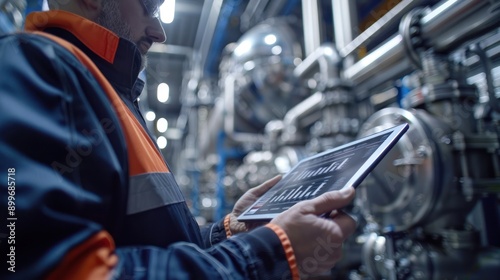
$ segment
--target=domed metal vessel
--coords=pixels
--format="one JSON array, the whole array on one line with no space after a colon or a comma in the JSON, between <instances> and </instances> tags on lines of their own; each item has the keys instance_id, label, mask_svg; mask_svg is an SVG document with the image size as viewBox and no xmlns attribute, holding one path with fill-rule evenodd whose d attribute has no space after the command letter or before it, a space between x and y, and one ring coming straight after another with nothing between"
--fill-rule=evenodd
<instances>
[{"instance_id":1,"label":"domed metal vessel","mask_svg":"<svg viewBox=\"0 0 500 280\"><path fill-rule=\"evenodd\" d=\"M305 92L303 88L297 84L298 80L293 74L296 64L301 61L302 52L293 28L288 20L282 18L268 20L254 27L244 34L237 43L231 56L229 71L235 79L234 93L235 97L235 112L255 131L262 130L269 121L277 119L282 119L288 110L303 99Z\"/></svg>"}]
</instances>

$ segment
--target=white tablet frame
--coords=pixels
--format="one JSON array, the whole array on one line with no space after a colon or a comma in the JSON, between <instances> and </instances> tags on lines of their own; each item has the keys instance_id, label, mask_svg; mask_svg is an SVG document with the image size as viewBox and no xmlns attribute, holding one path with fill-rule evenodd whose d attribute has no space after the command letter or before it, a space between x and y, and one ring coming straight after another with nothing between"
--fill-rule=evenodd
<instances>
[{"instance_id":1,"label":"white tablet frame","mask_svg":"<svg viewBox=\"0 0 500 280\"><path fill-rule=\"evenodd\" d=\"M358 170L344 185L341 189L350 186L357 187L375 167L382 159L394 146L408 129L409 125L405 123L400 125L384 130L351 142L304 159L298 163L288 172L284 175L283 179L279 182L270 190L268 192L272 190L278 191L282 187L280 183L286 181L285 178L303 165L318 158L326 155L335 153L341 150L354 146L385 134L390 134L380 145L366 160ZM249 214L248 212L255 209L255 205L260 204L265 204L270 197L263 195L236 219L240 221L270 220L280 213L260 214Z\"/></svg>"}]
</instances>

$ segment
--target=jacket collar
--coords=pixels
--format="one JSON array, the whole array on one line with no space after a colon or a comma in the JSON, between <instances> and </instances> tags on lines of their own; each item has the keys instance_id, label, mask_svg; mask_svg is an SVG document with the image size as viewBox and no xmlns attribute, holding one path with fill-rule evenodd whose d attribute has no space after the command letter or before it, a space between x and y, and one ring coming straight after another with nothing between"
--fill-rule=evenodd
<instances>
[{"instance_id":1,"label":"jacket collar","mask_svg":"<svg viewBox=\"0 0 500 280\"><path fill-rule=\"evenodd\" d=\"M60 10L54 10L52 11L31 13L26 17L25 30L30 31L42 31L50 33L62 38L74 44L90 57L108 80L114 86L118 93L134 102L141 93L143 83L138 78L141 65L141 55L135 44L125 39L119 37L109 30L87 19L72 13Z\"/></svg>"}]
</instances>

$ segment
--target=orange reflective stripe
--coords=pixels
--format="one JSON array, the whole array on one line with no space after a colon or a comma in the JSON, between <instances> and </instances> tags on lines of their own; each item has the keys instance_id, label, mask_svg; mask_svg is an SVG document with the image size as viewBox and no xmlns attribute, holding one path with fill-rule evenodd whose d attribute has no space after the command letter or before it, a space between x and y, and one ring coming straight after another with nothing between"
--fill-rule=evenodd
<instances>
[{"instance_id":1,"label":"orange reflective stripe","mask_svg":"<svg viewBox=\"0 0 500 280\"><path fill-rule=\"evenodd\" d=\"M92 280L109 279L113 268L118 264L118 257L114 253L115 246L112 237L105 231L101 231L90 238L77 247L72 249L49 275L46 279L51 280L69 279L76 280L81 280L85 279Z\"/></svg>"},{"instance_id":2,"label":"orange reflective stripe","mask_svg":"<svg viewBox=\"0 0 500 280\"><path fill-rule=\"evenodd\" d=\"M107 96L114 108L117 114L125 134L128 149L129 167L129 175L132 176L146 173L169 172L169 170L165 163L161 154L152 141L148 134L129 109L120 98L114 89L97 67L84 53L75 46L68 42L58 37L42 32L32 32L50 38L73 53L80 61L93 75L104 90Z\"/></svg>"},{"instance_id":3,"label":"orange reflective stripe","mask_svg":"<svg viewBox=\"0 0 500 280\"><path fill-rule=\"evenodd\" d=\"M95 23L75 14L60 10L51 10L53 11L31 13L27 16L25 24L25 30L30 31L42 31L50 22L50 27L59 27L69 31L88 47L95 53L110 63L113 63L115 58L116 52L119 42L119 37L107 29ZM80 30L80 32L76 32L74 31ZM81 32L81 30L85 30L85 32Z\"/></svg>"},{"instance_id":4,"label":"orange reflective stripe","mask_svg":"<svg viewBox=\"0 0 500 280\"><path fill-rule=\"evenodd\" d=\"M226 233L226 237L228 238L232 236L232 233L230 229L230 215L232 214L227 214L225 217L223 222L225 231Z\"/></svg>"},{"instance_id":5,"label":"orange reflective stripe","mask_svg":"<svg viewBox=\"0 0 500 280\"><path fill-rule=\"evenodd\" d=\"M70 51L92 74L106 94L116 113L126 139L129 164L129 177L134 178L141 178L140 174L164 173L171 175L169 170L160 153L146 131L121 99L112 86L89 57L74 45L56 36L34 30L40 30L50 22L50 26L59 26L66 29L93 29L83 35L73 34L83 41L87 46L109 62L113 62L119 41L118 37L107 30L96 25L90 24L84 18L78 19L75 15L59 11L44 13L38 13L32 14L26 24L26 29L34 33L48 38ZM108 279L113 268L118 263L118 258L114 253L115 246L112 237L103 230L68 252L62 260L49 275L47 279ZM151 187L161 195L155 196L147 193L150 197L159 198L156 204L136 205L139 210L157 207L176 200L183 200L182 195L172 196L172 192L178 189L173 188L169 193L163 190ZM45 22L38 22L36 16L48 16ZM162 199L167 196L170 200ZM164 188L170 185L165 183ZM55 17L55 13L61 13Z\"/></svg>"},{"instance_id":6,"label":"orange reflective stripe","mask_svg":"<svg viewBox=\"0 0 500 280\"><path fill-rule=\"evenodd\" d=\"M129 166L129 175L132 176L146 173L169 172L169 171L159 151L154 144L148 134L132 113L121 100L118 96L115 97L118 98L120 112L117 112L126 132L125 135L128 148ZM138 147L144 147L143 149L139 149ZM125 113L126 119L123 118ZM118 105L113 102L113 105Z\"/></svg>"},{"instance_id":7,"label":"orange reflective stripe","mask_svg":"<svg viewBox=\"0 0 500 280\"><path fill-rule=\"evenodd\" d=\"M289 266L292 275L292 279L300 279L298 267L293 249L290 241L286 233L277 225L269 223L269 224L264 225L267 227L273 230L277 235L280 240L284 250Z\"/></svg>"}]
</instances>

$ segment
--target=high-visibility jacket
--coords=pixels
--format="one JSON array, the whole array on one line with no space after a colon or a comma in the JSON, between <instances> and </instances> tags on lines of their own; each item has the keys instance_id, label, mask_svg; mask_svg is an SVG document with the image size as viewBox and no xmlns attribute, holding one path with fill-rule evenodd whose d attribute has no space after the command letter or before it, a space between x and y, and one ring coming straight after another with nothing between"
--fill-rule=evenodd
<instances>
[{"instance_id":1,"label":"high-visibility jacket","mask_svg":"<svg viewBox=\"0 0 500 280\"><path fill-rule=\"evenodd\" d=\"M213 279L285 279L297 274L293 261L293 254L284 234L275 227L264 227L226 239L222 221L200 231L174 178L147 130L136 101L145 84L138 78L141 62L140 53L134 44L79 16L61 11L31 13L26 20L26 32L0 37L0 168L2 220L11 224L0 229L1 255L8 260L2 263L0 279Z\"/></svg>"}]
</instances>

